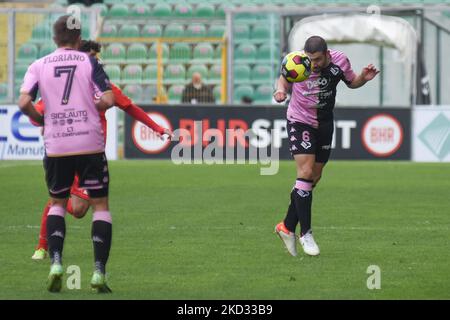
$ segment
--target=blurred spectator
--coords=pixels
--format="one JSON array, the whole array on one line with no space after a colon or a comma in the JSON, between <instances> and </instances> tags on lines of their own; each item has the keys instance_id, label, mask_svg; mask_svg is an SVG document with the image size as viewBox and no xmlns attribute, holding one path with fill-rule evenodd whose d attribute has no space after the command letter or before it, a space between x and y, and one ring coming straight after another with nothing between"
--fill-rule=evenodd
<instances>
[{"instance_id":1,"label":"blurred spectator","mask_svg":"<svg viewBox=\"0 0 450 320\"><path fill-rule=\"evenodd\" d=\"M185 87L182 94L182 103L194 104L205 103L215 104L215 100L212 89L208 86L202 83L201 74L195 71L192 75L192 82Z\"/></svg>"}]
</instances>

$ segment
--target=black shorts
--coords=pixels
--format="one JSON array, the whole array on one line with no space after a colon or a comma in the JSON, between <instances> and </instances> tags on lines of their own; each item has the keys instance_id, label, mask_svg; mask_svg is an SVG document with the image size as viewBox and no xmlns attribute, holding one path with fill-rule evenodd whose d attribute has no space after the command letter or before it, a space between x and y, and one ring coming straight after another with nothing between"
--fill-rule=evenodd
<instances>
[{"instance_id":1,"label":"black shorts","mask_svg":"<svg viewBox=\"0 0 450 320\"><path fill-rule=\"evenodd\" d=\"M330 157L332 138L333 137L334 125L332 121L322 125L322 123L317 129L305 124L297 122L288 121L287 126L290 151L293 156L297 154L315 154L316 158L315 161L321 163L326 163Z\"/></svg>"},{"instance_id":2,"label":"black shorts","mask_svg":"<svg viewBox=\"0 0 450 320\"><path fill-rule=\"evenodd\" d=\"M107 160L104 153L79 155L60 157L44 157L44 166L46 177L46 181L50 196L56 198L63 199L69 197L71 188L76 174L79 178L79 187L87 190L89 197L94 198L99 198L108 196L109 182L109 174Z\"/></svg>"}]
</instances>

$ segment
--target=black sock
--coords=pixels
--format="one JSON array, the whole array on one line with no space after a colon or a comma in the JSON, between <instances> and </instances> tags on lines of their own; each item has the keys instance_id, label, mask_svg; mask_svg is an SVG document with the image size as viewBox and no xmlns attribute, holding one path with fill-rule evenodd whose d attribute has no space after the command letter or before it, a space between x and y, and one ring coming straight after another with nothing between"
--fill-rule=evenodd
<instances>
[{"instance_id":1,"label":"black sock","mask_svg":"<svg viewBox=\"0 0 450 320\"><path fill-rule=\"evenodd\" d=\"M295 200L292 193L290 197L291 199L288 209L285 219L284 218L284 223L287 229L291 232L295 232L296 227L299 221L298 218L295 205Z\"/></svg>"},{"instance_id":2,"label":"black sock","mask_svg":"<svg viewBox=\"0 0 450 320\"><path fill-rule=\"evenodd\" d=\"M65 234L65 218L57 215L48 215L47 220L47 235L49 255L52 263L57 263L62 264L62 256L63 246Z\"/></svg>"},{"instance_id":3,"label":"black sock","mask_svg":"<svg viewBox=\"0 0 450 320\"><path fill-rule=\"evenodd\" d=\"M298 219L300 223L301 229L301 236L307 233L311 228L311 218L312 196L312 180L308 180L299 178L297 181L296 186L292 191L291 195L294 200Z\"/></svg>"},{"instance_id":4,"label":"black sock","mask_svg":"<svg viewBox=\"0 0 450 320\"><path fill-rule=\"evenodd\" d=\"M111 246L112 230L112 224L105 221L98 220L93 222L92 227L92 236L94 252L95 270L105 274L106 270L106 264L108 259Z\"/></svg>"}]
</instances>

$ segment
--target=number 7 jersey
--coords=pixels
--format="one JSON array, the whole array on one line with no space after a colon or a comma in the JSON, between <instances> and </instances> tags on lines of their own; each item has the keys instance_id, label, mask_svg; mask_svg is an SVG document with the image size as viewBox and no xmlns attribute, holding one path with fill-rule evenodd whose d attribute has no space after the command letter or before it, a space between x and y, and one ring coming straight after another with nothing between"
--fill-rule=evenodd
<instances>
[{"instance_id":1,"label":"number 7 jersey","mask_svg":"<svg viewBox=\"0 0 450 320\"><path fill-rule=\"evenodd\" d=\"M52 53L36 61L30 65L25 75L20 92L28 94L35 100L38 90L46 107L44 122L44 143L47 156L51 157L84 154L91 154L105 152L104 135L101 124L99 113L93 101L100 98L103 93L111 90L111 86L108 78L101 65L92 57L85 53L66 48L58 48Z\"/></svg>"}]
</instances>

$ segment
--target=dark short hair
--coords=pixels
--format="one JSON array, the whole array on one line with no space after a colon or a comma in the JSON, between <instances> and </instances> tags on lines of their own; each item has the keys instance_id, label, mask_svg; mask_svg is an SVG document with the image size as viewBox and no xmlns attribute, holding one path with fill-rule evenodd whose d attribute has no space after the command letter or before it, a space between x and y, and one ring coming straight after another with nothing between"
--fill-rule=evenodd
<instances>
[{"instance_id":1,"label":"dark short hair","mask_svg":"<svg viewBox=\"0 0 450 320\"><path fill-rule=\"evenodd\" d=\"M310 53L321 52L325 53L328 49L327 43L326 42L322 37L318 36L312 36L306 40L304 47L304 51Z\"/></svg>"},{"instance_id":2,"label":"dark short hair","mask_svg":"<svg viewBox=\"0 0 450 320\"><path fill-rule=\"evenodd\" d=\"M80 43L79 51L85 52L87 53L91 52L91 50L97 53L100 53L101 49L101 44L95 41L89 40L81 40L81 45Z\"/></svg>"},{"instance_id":3,"label":"dark short hair","mask_svg":"<svg viewBox=\"0 0 450 320\"><path fill-rule=\"evenodd\" d=\"M54 40L57 46L72 45L76 43L78 39L81 35L81 25L78 19L70 15L66 15L59 17L57 21L53 24L53 30Z\"/></svg>"}]
</instances>

